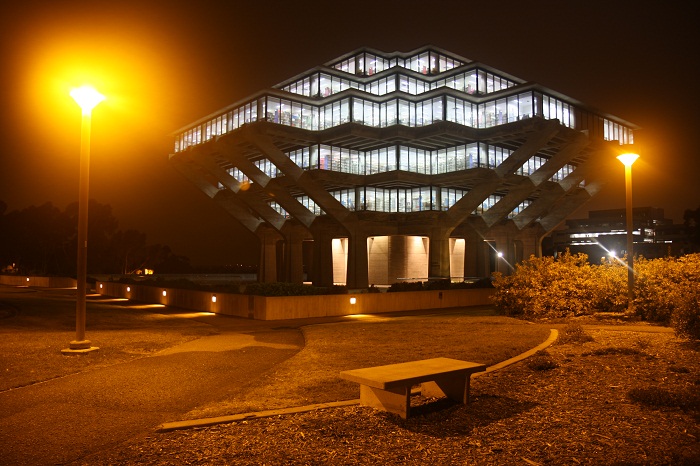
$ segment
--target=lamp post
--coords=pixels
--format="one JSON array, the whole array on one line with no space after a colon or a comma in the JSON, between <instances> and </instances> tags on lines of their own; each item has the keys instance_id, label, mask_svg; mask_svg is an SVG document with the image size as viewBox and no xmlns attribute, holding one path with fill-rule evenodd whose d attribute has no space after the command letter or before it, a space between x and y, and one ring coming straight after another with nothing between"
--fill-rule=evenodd
<instances>
[{"instance_id":1,"label":"lamp post","mask_svg":"<svg viewBox=\"0 0 700 466\"><path fill-rule=\"evenodd\" d=\"M88 210L89 190L89 172L91 115L92 109L106 98L89 85L71 90L70 95L82 109L81 143L80 154L79 203L78 223L77 268L76 330L76 340L71 341L68 349L62 350L63 354L82 353L97 350L97 347L92 347L90 341L85 338L86 310L87 253Z\"/></svg>"},{"instance_id":2,"label":"lamp post","mask_svg":"<svg viewBox=\"0 0 700 466\"><path fill-rule=\"evenodd\" d=\"M631 178L632 172L632 164L638 159L639 155L634 153L625 153L618 156L617 159L624 164L625 168L626 205L626 223L627 255L628 279L628 312L633 312L634 286L634 282L635 278L634 273L633 230L634 227L633 222L632 191L632 182Z\"/></svg>"}]
</instances>

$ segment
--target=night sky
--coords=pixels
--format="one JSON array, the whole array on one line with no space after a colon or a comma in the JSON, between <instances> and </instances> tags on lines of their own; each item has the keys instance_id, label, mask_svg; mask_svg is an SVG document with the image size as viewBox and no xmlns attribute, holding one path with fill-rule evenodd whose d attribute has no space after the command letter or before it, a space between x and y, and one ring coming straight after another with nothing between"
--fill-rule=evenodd
<instances>
[{"instance_id":1,"label":"night sky","mask_svg":"<svg viewBox=\"0 0 700 466\"><path fill-rule=\"evenodd\" d=\"M256 92L365 45L385 52L408 51L430 44L529 81L533 81L642 127L634 136L641 158L633 167L634 206L664 207L667 216L680 223L684 210L700 208L700 154L694 141L700 129L699 64L700 51L696 18L681 2L590 0L585 2L539 1L354 1L350 2L270 1L59 1L24 1L0 7L0 29L2 36L2 101L0 140L0 197L10 211L51 202L61 209L78 198L80 110L68 95L68 90L89 81L108 98L93 111L90 197L111 206L121 229L136 229L147 233L149 243L166 244L197 266L257 262L254 237L167 164L173 145L171 132ZM612 158L610 168L620 176L571 218L586 217L588 209L624 208L624 166Z\"/></svg>"}]
</instances>

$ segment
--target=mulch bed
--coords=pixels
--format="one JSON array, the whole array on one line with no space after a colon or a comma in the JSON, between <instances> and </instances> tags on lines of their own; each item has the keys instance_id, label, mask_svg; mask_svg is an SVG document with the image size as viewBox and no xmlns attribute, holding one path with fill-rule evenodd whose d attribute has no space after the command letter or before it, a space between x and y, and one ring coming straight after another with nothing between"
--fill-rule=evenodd
<instances>
[{"instance_id":1,"label":"mulch bed","mask_svg":"<svg viewBox=\"0 0 700 466\"><path fill-rule=\"evenodd\" d=\"M600 465L700 465L700 362L698 345L679 340L669 333L632 332L619 329L591 329L584 333L562 333L562 339L546 350L522 362L472 380L472 403L466 407L439 400L414 399L416 415L404 421L393 415L360 406L321 410L308 413L251 420L207 428L148 435L86 459L81 464L173 465L190 464L227 464L248 465L395 464L562 465L579 464ZM584 341L587 334L593 341Z\"/></svg>"}]
</instances>

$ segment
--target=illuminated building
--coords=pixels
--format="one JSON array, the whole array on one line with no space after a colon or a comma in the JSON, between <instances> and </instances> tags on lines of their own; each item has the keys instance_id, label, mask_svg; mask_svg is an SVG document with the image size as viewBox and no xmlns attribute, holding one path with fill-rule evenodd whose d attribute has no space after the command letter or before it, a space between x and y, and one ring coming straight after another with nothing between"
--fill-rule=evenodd
<instances>
[{"instance_id":1,"label":"illuminated building","mask_svg":"<svg viewBox=\"0 0 700 466\"><path fill-rule=\"evenodd\" d=\"M386 53L364 48L319 66L205 117L177 131L171 162L179 171L260 239L260 280L302 282L305 269L314 284L346 283L352 288L391 283L404 279L486 276L496 270L507 272L511 264L540 252L541 239L601 189L610 170L598 169L616 155L620 144L632 144L634 125L611 115L601 113L567 96L434 47L426 47L407 53Z\"/></svg>"},{"instance_id":2,"label":"illuminated building","mask_svg":"<svg viewBox=\"0 0 700 466\"><path fill-rule=\"evenodd\" d=\"M626 208L590 211L587 219L570 219L565 221L566 228L556 230L550 235L554 254L560 254L568 249L572 253L586 253L590 261L596 264L602 257L611 256L621 257L626 254ZM674 225L672 220L665 218L663 209L648 207L633 208L633 228L634 254L650 258L656 258L684 253L688 249L687 240L688 236L684 225Z\"/></svg>"}]
</instances>

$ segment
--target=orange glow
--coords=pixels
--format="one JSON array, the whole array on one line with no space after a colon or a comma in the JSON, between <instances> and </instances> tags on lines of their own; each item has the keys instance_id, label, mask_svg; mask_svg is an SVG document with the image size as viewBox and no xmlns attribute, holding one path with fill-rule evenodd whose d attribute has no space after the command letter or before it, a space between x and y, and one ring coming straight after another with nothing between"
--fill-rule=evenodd
<instances>
[{"instance_id":1,"label":"orange glow","mask_svg":"<svg viewBox=\"0 0 700 466\"><path fill-rule=\"evenodd\" d=\"M93 155L113 159L107 151L117 151L123 155L144 142L138 139L154 134L167 135L175 126L168 116L176 99L178 83L172 79L172 64L177 62L176 58L178 51L173 45L163 41L160 32L150 24L139 24L139 20L132 18L121 23L119 13L113 12L113 16L98 24L78 15L69 21L61 21L57 18L45 18L32 23L24 32L32 40L25 40L23 49L18 51L18 62L14 71L22 76L15 93L17 112L24 114L15 116L17 123L30 121L33 127L42 127L43 140L52 141L52 148L65 149L65 157L73 157L76 153L79 132L66 129L76 127L75 104L70 97L70 90L87 82L109 98L95 109L100 115L94 119L92 131L94 148Z\"/></svg>"}]
</instances>

